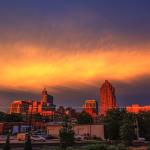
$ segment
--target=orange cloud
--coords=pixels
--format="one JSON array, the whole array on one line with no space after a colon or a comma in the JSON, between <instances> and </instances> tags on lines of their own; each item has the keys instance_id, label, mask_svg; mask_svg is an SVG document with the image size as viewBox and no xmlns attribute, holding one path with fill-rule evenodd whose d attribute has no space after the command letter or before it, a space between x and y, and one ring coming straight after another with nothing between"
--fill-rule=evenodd
<instances>
[{"instance_id":1,"label":"orange cloud","mask_svg":"<svg viewBox=\"0 0 150 150\"><path fill-rule=\"evenodd\" d=\"M16 46L7 54L2 54L0 57L0 67L1 69L0 86L4 88L8 88L28 90L38 90L45 86L50 86L52 91L54 86L64 86L78 88L84 84L95 84L94 80L103 80L107 79L112 80L130 81L134 78L137 78L138 76L150 74L150 58L149 60L150 52L146 50L148 47L143 48L144 51L138 50L134 47L130 47L112 46L111 50L107 49L103 50L103 48L92 49L91 51L83 51L80 49L70 52L52 49L46 51L40 47L28 46L30 47L24 46L25 47ZM7 47L8 49L11 47Z\"/></svg>"}]
</instances>

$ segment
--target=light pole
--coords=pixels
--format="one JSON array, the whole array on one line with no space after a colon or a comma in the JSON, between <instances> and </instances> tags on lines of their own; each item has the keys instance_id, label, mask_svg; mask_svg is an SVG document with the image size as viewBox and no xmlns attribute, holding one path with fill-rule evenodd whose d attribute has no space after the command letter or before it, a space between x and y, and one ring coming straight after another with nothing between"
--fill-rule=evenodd
<instances>
[{"instance_id":1,"label":"light pole","mask_svg":"<svg viewBox=\"0 0 150 150\"><path fill-rule=\"evenodd\" d=\"M33 106L33 102L31 105L31 112L29 118L29 134L31 134L31 130L32 126L31 128L32 124L32 118Z\"/></svg>"},{"instance_id":2,"label":"light pole","mask_svg":"<svg viewBox=\"0 0 150 150\"><path fill-rule=\"evenodd\" d=\"M139 129L138 118L136 114L135 119L135 132L137 137L137 141L139 138Z\"/></svg>"}]
</instances>

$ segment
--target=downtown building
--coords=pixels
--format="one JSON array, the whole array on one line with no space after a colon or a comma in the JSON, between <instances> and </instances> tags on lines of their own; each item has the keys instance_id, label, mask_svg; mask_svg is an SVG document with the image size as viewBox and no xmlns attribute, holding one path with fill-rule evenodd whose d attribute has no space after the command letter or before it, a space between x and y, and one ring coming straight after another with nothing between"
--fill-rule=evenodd
<instances>
[{"instance_id":1,"label":"downtown building","mask_svg":"<svg viewBox=\"0 0 150 150\"><path fill-rule=\"evenodd\" d=\"M84 111L93 117L96 117L98 112L98 105L96 100L86 100L83 106L83 111Z\"/></svg>"},{"instance_id":2,"label":"downtown building","mask_svg":"<svg viewBox=\"0 0 150 150\"><path fill-rule=\"evenodd\" d=\"M146 112L150 111L150 105L141 106L138 104L132 104L131 106L127 106L126 108L127 112L134 113Z\"/></svg>"},{"instance_id":3,"label":"downtown building","mask_svg":"<svg viewBox=\"0 0 150 150\"><path fill-rule=\"evenodd\" d=\"M53 96L52 96L48 94L46 89L44 89L41 94L41 99L40 101L32 100L17 100L13 101L10 107L10 111L9 109L10 114L13 113L19 113L25 115L29 114L27 113L35 114L39 114L43 116L49 116L53 115L55 111L56 105L53 104Z\"/></svg>"},{"instance_id":4,"label":"downtown building","mask_svg":"<svg viewBox=\"0 0 150 150\"><path fill-rule=\"evenodd\" d=\"M113 109L117 107L115 92L115 89L108 80L105 80L105 81L102 85L100 89L100 98L99 111L99 115L101 116L105 116L107 111Z\"/></svg>"},{"instance_id":5,"label":"downtown building","mask_svg":"<svg viewBox=\"0 0 150 150\"><path fill-rule=\"evenodd\" d=\"M100 98L99 111L99 115L101 116L105 116L107 111L112 109L117 108L116 98L115 93L115 88L111 85L109 81L105 80L105 81L102 85L100 89ZM123 108L126 109L127 112L134 113L146 112L150 111L150 105L141 106L138 104L132 104L131 106L127 106Z\"/></svg>"}]
</instances>

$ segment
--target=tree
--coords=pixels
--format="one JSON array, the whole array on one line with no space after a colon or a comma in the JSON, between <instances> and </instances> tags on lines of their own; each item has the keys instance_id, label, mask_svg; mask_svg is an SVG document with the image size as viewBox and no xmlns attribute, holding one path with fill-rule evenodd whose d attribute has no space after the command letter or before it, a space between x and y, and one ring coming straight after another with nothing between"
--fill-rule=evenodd
<instances>
[{"instance_id":1,"label":"tree","mask_svg":"<svg viewBox=\"0 0 150 150\"><path fill-rule=\"evenodd\" d=\"M6 142L4 146L3 150L10 150L11 149L10 146L10 140L9 139L10 135L8 133L7 137Z\"/></svg>"},{"instance_id":2,"label":"tree","mask_svg":"<svg viewBox=\"0 0 150 150\"><path fill-rule=\"evenodd\" d=\"M0 122L5 122L6 118L6 114L4 112L0 112Z\"/></svg>"},{"instance_id":3,"label":"tree","mask_svg":"<svg viewBox=\"0 0 150 150\"><path fill-rule=\"evenodd\" d=\"M124 115L127 113L123 108L123 110L115 109L111 109L113 110L108 110L105 117L104 116L103 121L105 128L105 138L109 138L111 140L116 140L120 139L120 126L121 126Z\"/></svg>"},{"instance_id":4,"label":"tree","mask_svg":"<svg viewBox=\"0 0 150 150\"><path fill-rule=\"evenodd\" d=\"M122 140L124 144L128 145L132 144L132 140L133 141L135 136L134 121L135 119L133 114L127 113L124 117L122 121L122 124L120 128L120 134L121 140Z\"/></svg>"},{"instance_id":5,"label":"tree","mask_svg":"<svg viewBox=\"0 0 150 150\"><path fill-rule=\"evenodd\" d=\"M24 150L32 150L31 137L29 133L27 136L27 138L25 142Z\"/></svg>"},{"instance_id":6,"label":"tree","mask_svg":"<svg viewBox=\"0 0 150 150\"><path fill-rule=\"evenodd\" d=\"M23 117L22 114L13 113L11 114L7 114L6 117L5 121L10 122L19 122L23 121Z\"/></svg>"},{"instance_id":7,"label":"tree","mask_svg":"<svg viewBox=\"0 0 150 150\"><path fill-rule=\"evenodd\" d=\"M82 112L81 112L77 118L78 124L92 124L93 123L93 119L91 115L90 115L84 111Z\"/></svg>"},{"instance_id":8,"label":"tree","mask_svg":"<svg viewBox=\"0 0 150 150\"><path fill-rule=\"evenodd\" d=\"M48 116L43 116L42 119L44 122L49 122L50 121L50 117Z\"/></svg>"},{"instance_id":9,"label":"tree","mask_svg":"<svg viewBox=\"0 0 150 150\"><path fill-rule=\"evenodd\" d=\"M146 112L140 112L137 116L138 120L139 130L140 137L143 137L147 139L145 140L150 140L150 111Z\"/></svg>"},{"instance_id":10,"label":"tree","mask_svg":"<svg viewBox=\"0 0 150 150\"><path fill-rule=\"evenodd\" d=\"M15 113L9 114L3 113L5 112L0 112L0 122L19 122L23 121L23 117L25 117L21 114Z\"/></svg>"},{"instance_id":11,"label":"tree","mask_svg":"<svg viewBox=\"0 0 150 150\"><path fill-rule=\"evenodd\" d=\"M59 133L60 141L60 145L63 150L67 150L65 149L69 146L72 146L74 142L74 130L73 132L72 127L67 117L65 117L63 127L64 128L60 129Z\"/></svg>"},{"instance_id":12,"label":"tree","mask_svg":"<svg viewBox=\"0 0 150 150\"><path fill-rule=\"evenodd\" d=\"M36 122L38 122L42 121L42 116L38 113L34 114L32 114L32 120Z\"/></svg>"}]
</instances>

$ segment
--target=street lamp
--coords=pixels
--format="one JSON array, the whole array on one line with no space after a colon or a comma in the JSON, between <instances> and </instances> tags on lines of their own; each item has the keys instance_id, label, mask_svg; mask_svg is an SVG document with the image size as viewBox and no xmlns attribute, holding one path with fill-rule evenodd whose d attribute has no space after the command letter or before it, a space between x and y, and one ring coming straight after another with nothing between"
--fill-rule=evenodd
<instances>
[{"instance_id":1,"label":"street lamp","mask_svg":"<svg viewBox=\"0 0 150 150\"><path fill-rule=\"evenodd\" d=\"M29 118L29 134L31 134L32 121L32 117L33 107L33 102L31 105L31 112Z\"/></svg>"},{"instance_id":2,"label":"street lamp","mask_svg":"<svg viewBox=\"0 0 150 150\"><path fill-rule=\"evenodd\" d=\"M135 121L135 131L137 138L138 141L139 137L139 129L138 118L136 114L135 118L136 116Z\"/></svg>"}]
</instances>

